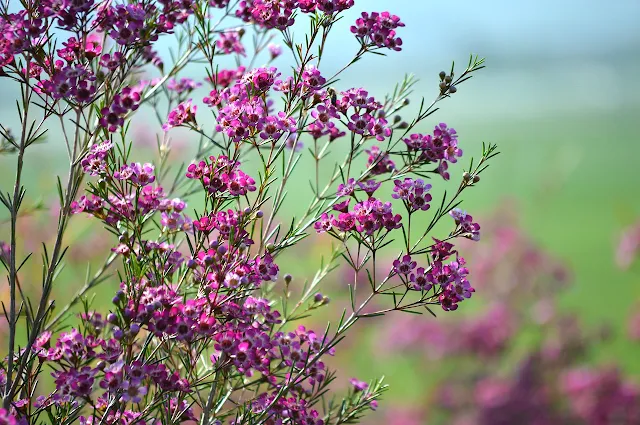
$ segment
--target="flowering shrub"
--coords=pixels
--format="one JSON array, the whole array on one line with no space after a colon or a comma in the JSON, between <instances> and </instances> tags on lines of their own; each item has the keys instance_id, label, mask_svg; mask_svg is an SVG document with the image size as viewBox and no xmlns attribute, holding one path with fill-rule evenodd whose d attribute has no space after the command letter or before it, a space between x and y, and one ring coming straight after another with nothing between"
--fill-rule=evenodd
<instances>
[{"instance_id":1,"label":"flowering shrub","mask_svg":"<svg viewBox=\"0 0 640 425\"><path fill-rule=\"evenodd\" d=\"M406 406L389 404L385 424L412 424L495 425L516 423L527 425L608 425L619 424L630 425L640 423L640 386L628 378L614 365L597 366L589 364L589 354L602 343L608 343L609 329L584 331L577 316L558 305L558 295L571 283L565 265L538 247L502 213L493 220L484 221L484 226L491 236L480 249L468 249L477 287L482 294L490 294L485 306L479 312L447 318L443 321L423 321L409 315L384 318L385 333L383 349L389 354L419 352L423 371L433 376L434 385L420 403L413 402Z\"/></svg>"},{"instance_id":2,"label":"flowering shrub","mask_svg":"<svg viewBox=\"0 0 640 425\"><path fill-rule=\"evenodd\" d=\"M483 64L474 56L459 76L441 72L434 102L421 104L414 118L403 120L415 79L407 78L380 102L363 88L335 89L340 74L367 55L401 50L401 19L387 12L364 13L350 26L360 48L340 71L327 74L320 66L329 34L355 1L341 0L78 1L22 1L20 10L9 12L9 4L0 4L0 75L20 87L18 132L1 125L2 151L17 157L13 192L0 195L9 213L10 236L0 247L0 257L8 272L9 290L7 354L0 367L3 406L0 423L121 424L338 424L358 421L367 409L375 409L385 387L381 380L366 383L353 379L351 390L340 400L328 390L335 375L325 361L359 319L393 311L454 310L474 293L464 259L453 245L454 238L480 239L480 225L458 207L462 192L475 185L496 151L493 145L483 146L482 156L465 170L456 191L433 206L433 188L426 179L451 179L449 167L462 156L456 131L440 122L429 135L415 130ZM70 163L66 180L58 179L59 209L53 245L44 244L41 292L36 299L21 288L21 268L35 260L17 250L21 236L17 230L26 198L23 186L25 154L50 132L64 142ZM51 296L66 255L65 236L74 215L87 215L102 226L111 246L104 264L73 297L54 301ZM361 277L366 275L371 289L363 301L351 296L351 309L319 333L305 327L300 321L330 301L318 292L319 284L342 259ZM313 232L312 228L337 240L332 256L300 290L294 290L291 275L281 275L278 257ZM304 152L298 147L312 140L311 157L315 170L308 204L287 227L278 218ZM135 162L129 129L136 112L154 111L161 133L158 158L150 162ZM194 161L170 177L171 134L179 127L200 139ZM88 295L112 276L118 279L110 307L92 304ZM174 33L178 49L168 65L154 49L155 42ZM272 42L279 36L296 64L284 73L269 64L285 50ZM400 244L403 248L392 267L380 276L377 259ZM180 75L188 64L201 66L209 76L201 82ZM450 213L450 232L431 242L433 226ZM294 37L290 26L304 19L310 24L306 38ZM227 55L237 64L233 69L219 69ZM319 174L329 159L331 174L324 181ZM137 80L142 72L160 73L156 79ZM384 306L378 311L364 310L374 299ZM346 154L340 162L328 154L329 148ZM201 85L209 92L200 101L196 96ZM253 66L267 52L266 66ZM46 387L46 376L51 375L54 389ZM245 43L251 30L253 50ZM349 291L356 294L357 278Z\"/></svg>"}]
</instances>

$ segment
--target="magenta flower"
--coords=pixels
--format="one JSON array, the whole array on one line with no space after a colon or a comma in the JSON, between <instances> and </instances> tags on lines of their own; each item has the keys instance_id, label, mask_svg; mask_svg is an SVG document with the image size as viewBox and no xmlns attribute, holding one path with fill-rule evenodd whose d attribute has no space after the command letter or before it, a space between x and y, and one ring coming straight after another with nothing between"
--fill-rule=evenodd
<instances>
[{"instance_id":1,"label":"magenta flower","mask_svg":"<svg viewBox=\"0 0 640 425\"><path fill-rule=\"evenodd\" d=\"M357 183L359 190L361 190L365 192L369 197L372 197L376 190L378 190L381 185L381 183L371 179L363 182L359 182Z\"/></svg>"},{"instance_id":2,"label":"magenta flower","mask_svg":"<svg viewBox=\"0 0 640 425\"><path fill-rule=\"evenodd\" d=\"M349 178L347 182L343 184L342 183L338 186L337 191L337 196L350 196L354 193L356 182L355 184L355 179L351 178Z\"/></svg>"},{"instance_id":3,"label":"magenta flower","mask_svg":"<svg viewBox=\"0 0 640 425\"><path fill-rule=\"evenodd\" d=\"M371 148L364 151L369 155L367 163L367 167L371 167L371 173L375 175L379 175L387 173L395 170L395 166L394 162L390 159L389 154L382 152L378 146L372 146Z\"/></svg>"},{"instance_id":4,"label":"magenta flower","mask_svg":"<svg viewBox=\"0 0 640 425\"><path fill-rule=\"evenodd\" d=\"M323 233L328 231L331 230L332 226L332 220L333 216L330 217L327 213L323 213L318 221L314 223L314 229L315 229L317 233Z\"/></svg>"},{"instance_id":5,"label":"magenta flower","mask_svg":"<svg viewBox=\"0 0 640 425\"><path fill-rule=\"evenodd\" d=\"M349 382L353 387L355 392L359 392L364 391L369 387L368 383L359 380L355 378L351 378Z\"/></svg>"},{"instance_id":6,"label":"magenta flower","mask_svg":"<svg viewBox=\"0 0 640 425\"><path fill-rule=\"evenodd\" d=\"M480 239L480 224L473 222L473 217L461 209L455 208L449 213L454 219L457 226L457 231L461 236L477 241Z\"/></svg>"},{"instance_id":7,"label":"magenta flower","mask_svg":"<svg viewBox=\"0 0 640 425\"><path fill-rule=\"evenodd\" d=\"M141 186L145 186L150 184L155 181L154 170L154 166L149 163L139 164L141 163L134 163L130 165L131 174L132 173L130 178L133 183Z\"/></svg>"},{"instance_id":8,"label":"magenta flower","mask_svg":"<svg viewBox=\"0 0 640 425\"><path fill-rule=\"evenodd\" d=\"M272 59L274 59L278 57L282 54L282 49L280 45L277 45L273 43L269 43L267 47L270 53Z\"/></svg>"},{"instance_id":9,"label":"magenta flower","mask_svg":"<svg viewBox=\"0 0 640 425\"><path fill-rule=\"evenodd\" d=\"M147 393L147 388L140 382L131 380L127 380L121 384L122 394L119 401L125 402L140 403L142 399Z\"/></svg>"},{"instance_id":10,"label":"magenta flower","mask_svg":"<svg viewBox=\"0 0 640 425\"><path fill-rule=\"evenodd\" d=\"M235 53L244 56L246 55L244 47L240 40L240 35L238 31L227 31L220 34L220 38L216 41L216 45L221 52L228 54Z\"/></svg>"},{"instance_id":11,"label":"magenta flower","mask_svg":"<svg viewBox=\"0 0 640 425\"><path fill-rule=\"evenodd\" d=\"M400 259L397 259L393 261L394 272L398 274L408 275L416 266L418 264L414 261L412 261L411 255L407 254Z\"/></svg>"},{"instance_id":12,"label":"magenta flower","mask_svg":"<svg viewBox=\"0 0 640 425\"><path fill-rule=\"evenodd\" d=\"M175 127L179 127L186 123L196 123L195 114L197 110L197 106L191 104L192 100L190 99L186 101L181 103L169 113L167 121L162 128L166 132Z\"/></svg>"},{"instance_id":13,"label":"magenta flower","mask_svg":"<svg viewBox=\"0 0 640 425\"><path fill-rule=\"evenodd\" d=\"M362 17L357 19L354 26L350 27L352 31L364 46L371 47L386 48L397 51L401 50L402 40L396 36L395 29L404 25L397 16L389 14L389 12L384 12L380 13L374 12L370 14L363 12Z\"/></svg>"}]
</instances>

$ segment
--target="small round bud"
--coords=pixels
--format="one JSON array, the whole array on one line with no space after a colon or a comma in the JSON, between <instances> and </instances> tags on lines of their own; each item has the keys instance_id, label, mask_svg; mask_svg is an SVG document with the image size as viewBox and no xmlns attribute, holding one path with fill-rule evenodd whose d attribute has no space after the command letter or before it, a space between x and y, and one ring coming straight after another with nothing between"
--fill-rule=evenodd
<instances>
[{"instance_id":1,"label":"small round bud","mask_svg":"<svg viewBox=\"0 0 640 425\"><path fill-rule=\"evenodd\" d=\"M99 370L104 370L107 365L107 363L106 362L101 360L97 363L96 368Z\"/></svg>"},{"instance_id":2,"label":"small round bud","mask_svg":"<svg viewBox=\"0 0 640 425\"><path fill-rule=\"evenodd\" d=\"M214 258L213 257L209 255L205 255L203 259L203 260L206 265L210 265L213 264L214 260Z\"/></svg>"},{"instance_id":3,"label":"small round bud","mask_svg":"<svg viewBox=\"0 0 640 425\"><path fill-rule=\"evenodd\" d=\"M227 247L224 245L220 245L217 249L217 253L220 255L222 255L226 254L227 250Z\"/></svg>"},{"instance_id":4,"label":"small round bud","mask_svg":"<svg viewBox=\"0 0 640 425\"><path fill-rule=\"evenodd\" d=\"M191 259L189 259L187 263L187 267L190 269L193 269L197 267L197 262L195 260Z\"/></svg>"},{"instance_id":5,"label":"small round bud","mask_svg":"<svg viewBox=\"0 0 640 425\"><path fill-rule=\"evenodd\" d=\"M149 313L151 313L157 309L153 303L150 303L145 306L145 310Z\"/></svg>"},{"instance_id":6,"label":"small round bud","mask_svg":"<svg viewBox=\"0 0 640 425\"><path fill-rule=\"evenodd\" d=\"M262 218L264 214L262 210L258 210L256 213L256 217L258 218Z\"/></svg>"},{"instance_id":7,"label":"small round bud","mask_svg":"<svg viewBox=\"0 0 640 425\"><path fill-rule=\"evenodd\" d=\"M129 308L125 308L123 311L123 316L127 319L131 319L133 316L133 311Z\"/></svg>"},{"instance_id":8,"label":"small round bud","mask_svg":"<svg viewBox=\"0 0 640 425\"><path fill-rule=\"evenodd\" d=\"M480 177L478 175L474 175L473 180L474 183L478 183L480 181Z\"/></svg>"},{"instance_id":9,"label":"small round bud","mask_svg":"<svg viewBox=\"0 0 640 425\"><path fill-rule=\"evenodd\" d=\"M402 103L403 103L404 106L406 106L410 104L410 100L409 98L405 98Z\"/></svg>"},{"instance_id":10,"label":"small round bud","mask_svg":"<svg viewBox=\"0 0 640 425\"><path fill-rule=\"evenodd\" d=\"M443 82L441 82L440 84L439 82L439 87L442 91L446 90L447 86L447 84Z\"/></svg>"},{"instance_id":11,"label":"small round bud","mask_svg":"<svg viewBox=\"0 0 640 425\"><path fill-rule=\"evenodd\" d=\"M440 79L443 80L445 80L443 79L447 76L446 75L445 71L441 71L439 74Z\"/></svg>"},{"instance_id":12,"label":"small round bud","mask_svg":"<svg viewBox=\"0 0 640 425\"><path fill-rule=\"evenodd\" d=\"M457 92L457 88L455 86L451 85L449 88L449 92L452 93L452 94Z\"/></svg>"},{"instance_id":13,"label":"small round bud","mask_svg":"<svg viewBox=\"0 0 640 425\"><path fill-rule=\"evenodd\" d=\"M140 330L140 326L138 324L134 323L130 325L130 333L133 335L137 335Z\"/></svg>"},{"instance_id":14,"label":"small round bud","mask_svg":"<svg viewBox=\"0 0 640 425\"><path fill-rule=\"evenodd\" d=\"M242 252L243 252L248 248L246 244L244 242L242 243L238 246L239 251Z\"/></svg>"},{"instance_id":15,"label":"small round bud","mask_svg":"<svg viewBox=\"0 0 640 425\"><path fill-rule=\"evenodd\" d=\"M283 278L284 278L285 283L288 284L292 281L292 277L289 273L285 274Z\"/></svg>"},{"instance_id":16,"label":"small round bud","mask_svg":"<svg viewBox=\"0 0 640 425\"><path fill-rule=\"evenodd\" d=\"M316 293L314 297L314 301L316 302L320 302L322 301L324 297L322 293Z\"/></svg>"},{"instance_id":17,"label":"small round bud","mask_svg":"<svg viewBox=\"0 0 640 425\"><path fill-rule=\"evenodd\" d=\"M215 249L219 246L219 244L217 240L213 241L209 244L210 248Z\"/></svg>"},{"instance_id":18,"label":"small round bud","mask_svg":"<svg viewBox=\"0 0 640 425\"><path fill-rule=\"evenodd\" d=\"M109 323L114 324L118 323L118 317L113 313L109 313L106 318Z\"/></svg>"},{"instance_id":19,"label":"small round bud","mask_svg":"<svg viewBox=\"0 0 640 425\"><path fill-rule=\"evenodd\" d=\"M471 175L467 172L464 172L463 174L463 178L465 181L469 181L471 179Z\"/></svg>"},{"instance_id":20,"label":"small round bud","mask_svg":"<svg viewBox=\"0 0 640 425\"><path fill-rule=\"evenodd\" d=\"M246 32L244 28L239 28L237 32L239 37L242 37L245 33Z\"/></svg>"},{"instance_id":21,"label":"small round bud","mask_svg":"<svg viewBox=\"0 0 640 425\"><path fill-rule=\"evenodd\" d=\"M450 84L452 82L452 78L451 76L447 76L444 78L444 82L448 84Z\"/></svg>"},{"instance_id":22,"label":"small round bud","mask_svg":"<svg viewBox=\"0 0 640 425\"><path fill-rule=\"evenodd\" d=\"M268 253L271 253L276 250L274 249L276 248L274 244L272 243L268 243L265 248Z\"/></svg>"},{"instance_id":23,"label":"small round bud","mask_svg":"<svg viewBox=\"0 0 640 425\"><path fill-rule=\"evenodd\" d=\"M401 122L398 126L399 129L405 129L409 127L409 124L406 122Z\"/></svg>"},{"instance_id":24,"label":"small round bud","mask_svg":"<svg viewBox=\"0 0 640 425\"><path fill-rule=\"evenodd\" d=\"M321 305L326 305L330 303L330 298L327 296L325 296L322 298Z\"/></svg>"},{"instance_id":25,"label":"small round bud","mask_svg":"<svg viewBox=\"0 0 640 425\"><path fill-rule=\"evenodd\" d=\"M243 212L245 213L243 214L249 214L251 213L251 209L250 207L246 207Z\"/></svg>"},{"instance_id":26,"label":"small round bud","mask_svg":"<svg viewBox=\"0 0 640 425\"><path fill-rule=\"evenodd\" d=\"M402 119L400 115L395 115L394 118L394 124L395 124L399 123Z\"/></svg>"},{"instance_id":27,"label":"small round bud","mask_svg":"<svg viewBox=\"0 0 640 425\"><path fill-rule=\"evenodd\" d=\"M385 111L381 110L380 110L377 115L378 115L378 118L385 118L386 116L386 115Z\"/></svg>"},{"instance_id":28,"label":"small round bud","mask_svg":"<svg viewBox=\"0 0 640 425\"><path fill-rule=\"evenodd\" d=\"M120 328L116 327L113 330L113 335L116 340L119 340L123 338L124 337L124 333L123 332Z\"/></svg>"},{"instance_id":29,"label":"small round bud","mask_svg":"<svg viewBox=\"0 0 640 425\"><path fill-rule=\"evenodd\" d=\"M114 304L118 304L120 302L120 298L118 296L114 296L112 299L112 303Z\"/></svg>"}]
</instances>

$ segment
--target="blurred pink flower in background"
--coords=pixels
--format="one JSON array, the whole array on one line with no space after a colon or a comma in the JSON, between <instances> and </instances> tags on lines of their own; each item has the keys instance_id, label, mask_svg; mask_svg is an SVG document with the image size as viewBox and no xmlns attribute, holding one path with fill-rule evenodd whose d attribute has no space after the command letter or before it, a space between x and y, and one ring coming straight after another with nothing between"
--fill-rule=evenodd
<instances>
[{"instance_id":1,"label":"blurred pink flower in background","mask_svg":"<svg viewBox=\"0 0 640 425\"><path fill-rule=\"evenodd\" d=\"M624 269L628 269L632 265L640 250L640 221L624 230L620 238L616 254L616 259L618 266Z\"/></svg>"}]
</instances>

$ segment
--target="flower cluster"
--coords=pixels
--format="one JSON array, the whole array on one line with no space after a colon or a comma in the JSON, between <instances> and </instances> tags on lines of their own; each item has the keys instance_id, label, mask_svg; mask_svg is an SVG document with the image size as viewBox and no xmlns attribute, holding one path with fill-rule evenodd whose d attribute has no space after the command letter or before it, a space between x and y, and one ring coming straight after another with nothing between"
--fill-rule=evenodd
<instances>
[{"instance_id":1,"label":"flower cluster","mask_svg":"<svg viewBox=\"0 0 640 425\"><path fill-rule=\"evenodd\" d=\"M181 103L174 109L169 113L167 122L163 125L163 129L165 132L172 128L181 126L186 123L190 123L195 122L195 114L197 110L197 105L192 105L191 98L185 102Z\"/></svg>"},{"instance_id":2,"label":"flower cluster","mask_svg":"<svg viewBox=\"0 0 640 425\"><path fill-rule=\"evenodd\" d=\"M448 163L456 163L458 158L462 156L462 150L458 148L457 132L442 122L436 126L432 135L412 134L407 138L404 141L410 151L419 153L415 161L422 162L429 162L438 163L438 171L445 180L449 180L450 176L448 172Z\"/></svg>"},{"instance_id":3,"label":"flower cluster","mask_svg":"<svg viewBox=\"0 0 640 425\"><path fill-rule=\"evenodd\" d=\"M242 0L236 12L236 16L247 22L252 22L264 28L273 29L284 30L291 26L295 23L294 14L298 10L304 13L313 13L317 10L329 15L333 15L348 9L354 5L354 0L246 0ZM229 3L225 1L213 0L219 8L224 6L217 5Z\"/></svg>"},{"instance_id":4,"label":"flower cluster","mask_svg":"<svg viewBox=\"0 0 640 425\"><path fill-rule=\"evenodd\" d=\"M104 107L101 111L100 125L105 128L110 132L115 132L123 125L125 116L130 112L138 109L141 98L139 92L129 87L125 87L119 94L114 97L110 107Z\"/></svg>"},{"instance_id":5,"label":"flower cluster","mask_svg":"<svg viewBox=\"0 0 640 425\"><path fill-rule=\"evenodd\" d=\"M249 192L256 191L255 180L239 169L240 162L231 160L223 155L217 157L211 156L206 160L190 164L187 170L186 177L193 180L199 180L206 192L217 197L221 194L227 194L231 196L245 196Z\"/></svg>"},{"instance_id":6,"label":"flower cluster","mask_svg":"<svg viewBox=\"0 0 640 425\"><path fill-rule=\"evenodd\" d=\"M346 210L337 216L323 213L319 221L313 225L318 233L328 232L334 229L339 232L356 232L368 236L372 236L377 233L382 232L389 232L400 227L401 215L393 213L390 201L386 203L378 199L371 197L361 202L356 204L350 212Z\"/></svg>"},{"instance_id":7,"label":"flower cluster","mask_svg":"<svg viewBox=\"0 0 640 425\"><path fill-rule=\"evenodd\" d=\"M455 233L457 233L472 240L477 241L480 239L480 224L473 222L473 217L465 212L458 208L454 208L450 213L451 216L454 220L457 226Z\"/></svg>"},{"instance_id":8,"label":"flower cluster","mask_svg":"<svg viewBox=\"0 0 640 425\"><path fill-rule=\"evenodd\" d=\"M419 357L429 359L418 365L427 373L434 373L434 398L425 401L421 409L394 407L389 409L388 424L428 422L454 424L519 423L550 425L570 423L593 425L618 423L628 425L635 424L639 419L640 387L615 367L595 365L589 354L602 342L607 343L609 336L605 330L588 331L581 329L579 318L557 303L556 297L566 285L567 279L563 264L532 243L503 213L487 223L492 237L482 249L470 243L470 256L481 293L488 302L487 308L468 316L447 316L437 321L424 321L413 315L402 315L386 321L380 350L393 357L399 352L418 351ZM409 273L418 265L407 258L396 262L399 273ZM496 367L518 358L513 369L497 374ZM528 345L523 346L516 337L525 330L530 338ZM444 375L438 367L444 358L452 369Z\"/></svg>"},{"instance_id":9,"label":"flower cluster","mask_svg":"<svg viewBox=\"0 0 640 425\"><path fill-rule=\"evenodd\" d=\"M399 17L388 12L384 12L380 13L376 12L371 13L363 12L360 18L357 19L355 25L351 26L351 32L354 33L363 46L368 47L388 48L394 50L401 51L402 39L396 36L396 28L406 26L401 22Z\"/></svg>"},{"instance_id":10,"label":"flower cluster","mask_svg":"<svg viewBox=\"0 0 640 425\"><path fill-rule=\"evenodd\" d=\"M391 196L395 199L401 199L404 203L406 207L410 212L420 210L425 211L430 208L429 202L432 200L432 196L427 192L433 187L429 184L427 184L421 179L417 179L405 178L404 181L398 180L394 180L394 194Z\"/></svg>"}]
</instances>

